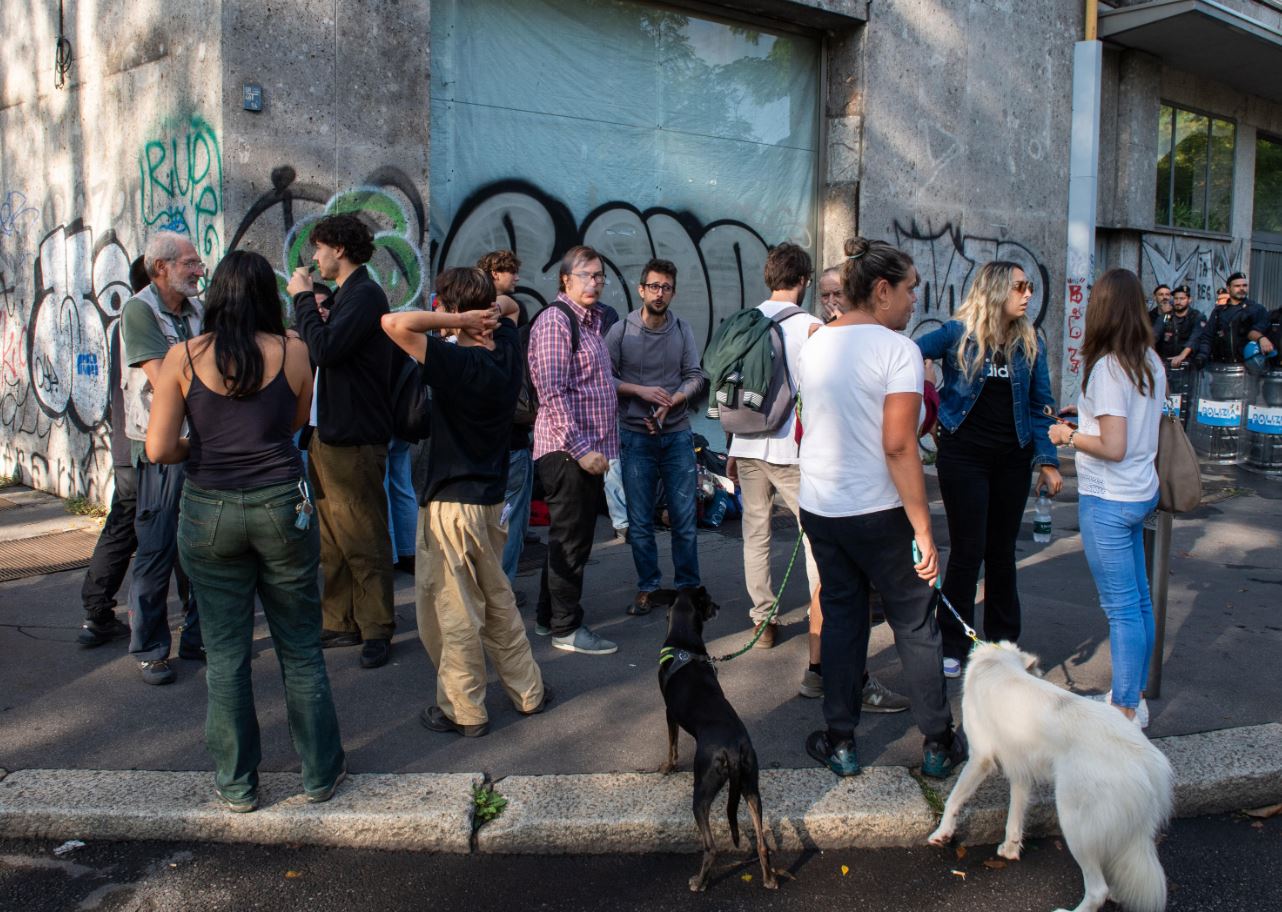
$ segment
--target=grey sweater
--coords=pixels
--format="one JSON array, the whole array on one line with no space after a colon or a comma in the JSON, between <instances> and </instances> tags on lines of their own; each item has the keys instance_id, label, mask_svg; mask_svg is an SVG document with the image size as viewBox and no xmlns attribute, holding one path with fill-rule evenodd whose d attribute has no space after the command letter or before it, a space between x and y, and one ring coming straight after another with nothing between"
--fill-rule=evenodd
<instances>
[{"instance_id":1,"label":"grey sweater","mask_svg":"<svg viewBox=\"0 0 1282 912\"><path fill-rule=\"evenodd\" d=\"M616 387L621 383L661 387L670 394L683 393L687 401L670 410L662 429L664 433L689 430L688 406L704 391L707 379L700 366L700 353L689 325L670 310L666 321L660 329L650 329L642 324L642 311L636 310L610 328L606 341L612 364ZM620 427L642 433L648 432L645 422L653 406L639 398L630 396L620 398L619 415Z\"/></svg>"}]
</instances>

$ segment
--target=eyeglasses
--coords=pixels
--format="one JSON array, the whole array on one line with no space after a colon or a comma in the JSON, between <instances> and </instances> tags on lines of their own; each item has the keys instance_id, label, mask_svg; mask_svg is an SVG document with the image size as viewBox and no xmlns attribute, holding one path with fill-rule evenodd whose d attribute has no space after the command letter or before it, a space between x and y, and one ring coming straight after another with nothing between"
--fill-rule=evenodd
<instances>
[{"instance_id":1,"label":"eyeglasses","mask_svg":"<svg viewBox=\"0 0 1282 912\"><path fill-rule=\"evenodd\" d=\"M1029 292L1030 294L1035 292L1036 288L1034 284L1031 280L1017 280L1012 283L1013 290L1019 293Z\"/></svg>"},{"instance_id":2,"label":"eyeglasses","mask_svg":"<svg viewBox=\"0 0 1282 912\"><path fill-rule=\"evenodd\" d=\"M585 282L597 284L605 284L607 275L603 272L590 273L584 272L572 272L571 275Z\"/></svg>"},{"instance_id":3,"label":"eyeglasses","mask_svg":"<svg viewBox=\"0 0 1282 912\"><path fill-rule=\"evenodd\" d=\"M666 283L646 283L641 286L654 294L664 293L665 294L674 292L676 286Z\"/></svg>"},{"instance_id":4,"label":"eyeglasses","mask_svg":"<svg viewBox=\"0 0 1282 912\"><path fill-rule=\"evenodd\" d=\"M197 268L204 269L204 264L202 260L198 258L192 259L184 259L175 261L177 265L187 268L195 269Z\"/></svg>"}]
</instances>

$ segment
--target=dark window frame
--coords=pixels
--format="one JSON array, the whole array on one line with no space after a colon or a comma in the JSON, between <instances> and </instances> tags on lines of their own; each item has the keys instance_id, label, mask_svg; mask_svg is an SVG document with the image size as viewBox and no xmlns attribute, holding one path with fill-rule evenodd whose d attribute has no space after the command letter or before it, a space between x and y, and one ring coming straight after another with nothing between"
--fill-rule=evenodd
<instances>
[{"instance_id":1,"label":"dark window frame","mask_svg":"<svg viewBox=\"0 0 1282 912\"><path fill-rule=\"evenodd\" d=\"M1154 212L1154 228L1178 231L1189 231L1213 234L1231 234L1234 214L1234 190L1237 178L1236 159L1239 125L1235 119L1218 115L1196 107L1161 99L1159 103L1159 132L1165 132L1168 142L1164 149L1159 147L1155 173L1165 155L1168 161L1167 182L1164 205L1165 221L1158 218L1157 205L1162 203L1161 199L1156 201ZM1199 225L1180 225L1175 223L1175 186L1176 178L1175 157L1177 132L1175 119L1180 112L1205 118L1207 122L1205 136L1206 144L1201 207L1203 222ZM1227 217L1224 229L1214 228L1210 226L1211 212L1212 171L1215 157L1211 152L1216 122L1231 127L1232 133ZM1170 119L1163 125L1162 110L1170 108Z\"/></svg>"}]
</instances>

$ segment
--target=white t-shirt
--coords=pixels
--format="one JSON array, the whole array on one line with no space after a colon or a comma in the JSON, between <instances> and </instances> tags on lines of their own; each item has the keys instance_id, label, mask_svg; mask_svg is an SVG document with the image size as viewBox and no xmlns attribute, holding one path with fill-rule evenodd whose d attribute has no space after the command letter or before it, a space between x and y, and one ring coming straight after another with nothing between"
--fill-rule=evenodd
<instances>
[{"instance_id":1,"label":"white t-shirt","mask_svg":"<svg viewBox=\"0 0 1282 912\"><path fill-rule=\"evenodd\" d=\"M830 517L862 515L903 505L889 472L883 445L884 398L891 393L923 393L924 367L921 351L911 339L882 326L865 324L822 328L809 339L802 352L799 369L804 432L800 457L800 507L814 514Z\"/></svg>"},{"instance_id":2,"label":"white t-shirt","mask_svg":"<svg viewBox=\"0 0 1282 912\"><path fill-rule=\"evenodd\" d=\"M760 459L773 464L790 465L799 463L798 447L795 441L795 415L790 413L783 425L772 434L755 437L733 436L728 455L738 458L749 458ZM794 386L797 384L797 367L802 349L806 342L812 325L822 325L822 321L806 312L791 316L779 325L783 334L785 354ZM756 308L768 317L772 317L785 308L793 306L785 302L767 301Z\"/></svg>"},{"instance_id":3,"label":"white t-shirt","mask_svg":"<svg viewBox=\"0 0 1282 912\"><path fill-rule=\"evenodd\" d=\"M1142 396L1124 371L1114 355L1108 355L1095 364L1086 388L1079 394L1079 433L1095 436L1099 435L1099 417L1106 415L1126 418L1127 452L1120 462L1111 462L1079 452L1076 457L1079 493L1116 501L1132 502L1149 500L1156 492L1158 485L1155 463L1162 406L1166 393L1166 380L1162 362L1155 352L1150 350L1147 357L1155 379L1155 395Z\"/></svg>"}]
</instances>

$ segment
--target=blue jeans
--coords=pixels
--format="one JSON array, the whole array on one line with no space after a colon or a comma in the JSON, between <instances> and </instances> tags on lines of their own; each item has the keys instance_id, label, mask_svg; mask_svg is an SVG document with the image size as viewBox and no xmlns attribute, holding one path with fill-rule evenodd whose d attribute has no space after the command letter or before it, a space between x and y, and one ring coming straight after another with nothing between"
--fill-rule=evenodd
<instances>
[{"instance_id":1,"label":"blue jeans","mask_svg":"<svg viewBox=\"0 0 1282 912\"><path fill-rule=\"evenodd\" d=\"M1079 517L1084 549L1099 595L1100 603L1109 620L1112 669L1112 704L1134 709L1146 684L1155 635L1154 621L1143 548L1143 521L1157 504L1157 494L1143 502L1114 501L1087 495L1080 496Z\"/></svg>"},{"instance_id":2,"label":"blue jeans","mask_svg":"<svg viewBox=\"0 0 1282 912\"><path fill-rule=\"evenodd\" d=\"M185 464L156 464L140 460L136 465L137 499L134 526L137 539L129 591L129 616L131 629L130 654L140 661L168 660L172 643L168 617L169 582L171 574L177 574L180 598L183 602L183 623L181 629L181 646L197 652L202 644L196 597L190 590L178 561L177 531L179 520L179 505L185 479Z\"/></svg>"},{"instance_id":3,"label":"blue jeans","mask_svg":"<svg viewBox=\"0 0 1282 912\"><path fill-rule=\"evenodd\" d=\"M388 520L391 533L392 559L393 563L404 557L414 558L416 551L416 533L418 514L418 504L411 478L411 444L394 436L388 444L386 473L384 483L388 499Z\"/></svg>"},{"instance_id":4,"label":"blue jeans","mask_svg":"<svg viewBox=\"0 0 1282 912\"><path fill-rule=\"evenodd\" d=\"M620 459L610 459L609 468L604 479L604 491L608 511L614 530L623 530L628 528L629 522L629 515L627 506Z\"/></svg>"},{"instance_id":5,"label":"blue jeans","mask_svg":"<svg viewBox=\"0 0 1282 912\"><path fill-rule=\"evenodd\" d=\"M319 529L314 514L309 529L296 529L297 485L296 481L247 490L207 490L188 483L182 499L182 514L177 537L181 560L201 601L207 656L207 689L206 743L215 763L217 788L227 798L244 799L257 794L261 746L251 681L255 595L260 599L283 676L289 732L301 759L303 786L310 795L325 791L342 771L344 758L330 685L320 643L321 615L318 579Z\"/></svg>"},{"instance_id":6,"label":"blue jeans","mask_svg":"<svg viewBox=\"0 0 1282 912\"><path fill-rule=\"evenodd\" d=\"M528 448L509 451L509 466L504 501L507 514L507 538L502 557L502 568L510 583L514 585L526 533L529 527L533 480L532 451Z\"/></svg>"},{"instance_id":7,"label":"blue jeans","mask_svg":"<svg viewBox=\"0 0 1282 912\"><path fill-rule=\"evenodd\" d=\"M654 532L654 516L658 480L663 481L669 513L675 588L696 587L700 585L697 544L697 472L691 430L655 435L620 429L621 460L631 546L638 578L638 591L649 592L658 589L662 581Z\"/></svg>"}]
</instances>

